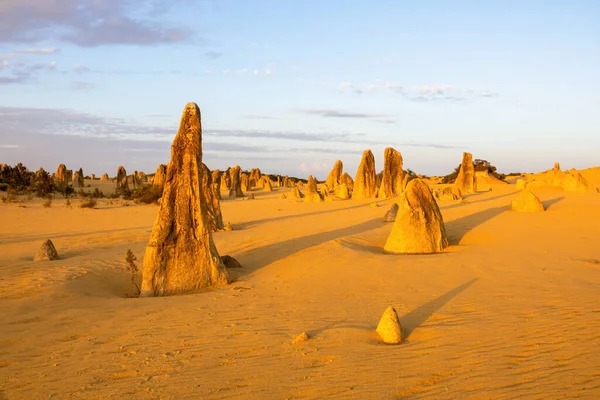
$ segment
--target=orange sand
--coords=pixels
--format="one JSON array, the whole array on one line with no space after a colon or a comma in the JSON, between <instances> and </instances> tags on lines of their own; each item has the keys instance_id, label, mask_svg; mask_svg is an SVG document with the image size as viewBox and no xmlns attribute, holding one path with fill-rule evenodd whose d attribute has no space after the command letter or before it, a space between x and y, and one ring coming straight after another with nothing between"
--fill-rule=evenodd
<instances>
[{"instance_id":1,"label":"orange sand","mask_svg":"<svg viewBox=\"0 0 600 400\"><path fill-rule=\"evenodd\" d=\"M270 193L255 191L256 201L222 201L224 220L233 224L235 231L215 233L214 238L220 253L235 256L245 268L230 271L237 280L226 288L193 295L162 298L124 298L132 290L124 260L128 247L141 259L157 212L157 206L102 202L97 210L64 207L64 200L55 200L52 208L43 208L39 200L25 203L26 207L0 205L0 399L80 398L175 399L194 398L362 398L600 398L600 193L576 194L545 187L536 191L548 210L543 213L513 213L507 210L517 191L514 185L500 185L466 198L468 203L440 202L451 245L443 254L420 256L384 256L382 249L393 224L381 222L393 199L378 202L382 207L369 207L370 200L309 203L278 199L284 188ZM390 305L397 309L407 340L396 346L380 344L374 330L384 310ZM51 238L63 260L33 263L32 257L44 240ZM600 186L600 169L583 171L593 185ZM305 330L312 339L294 346L290 341ZM112 189L113 183L94 181L94 185Z\"/></svg>"}]
</instances>

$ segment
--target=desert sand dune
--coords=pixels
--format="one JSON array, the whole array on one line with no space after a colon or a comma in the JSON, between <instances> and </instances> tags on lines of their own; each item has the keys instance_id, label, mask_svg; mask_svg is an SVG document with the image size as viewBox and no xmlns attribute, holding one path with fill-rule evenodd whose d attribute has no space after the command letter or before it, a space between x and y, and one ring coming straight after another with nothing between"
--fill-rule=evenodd
<instances>
[{"instance_id":1,"label":"desert sand dune","mask_svg":"<svg viewBox=\"0 0 600 400\"><path fill-rule=\"evenodd\" d=\"M134 292L124 260L128 248L141 260L158 210L157 205L124 205L101 200L97 210L67 208L57 200L52 208L43 208L39 199L26 204L26 209L13 204L0 205L0 392L6 398L129 398L133 399L228 398L543 398L571 397L592 398L600 397L600 309L598 303L599 269L600 201L598 193L568 193L555 188L536 188L536 193L548 211L540 213L511 213L510 202L520 192L512 185L496 185L492 191L466 195L466 202L439 201L450 245L440 254L400 256L382 254L393 224L383 222L383 216L395 199L376 200L383 207L371 208L372 199L313 203L279 199L288 189L275 187L273 193L255 189L256 200L226 199L221 204L225 223L231 222L235 230L212 235L220 254L234 256L245 268L229 270L234 282L226 287L191 295L156 298L125 298ZM374 331L384 310L391 305L397 310L405 340L396 346L382 344ZM45 239L51 239L62 259L50 262L33 262L33 257ZM291 340L305 330L311 340L293 345ZM106 185L115 188L115 182L93 181L93 186Z\"/></svg>"}]
</instances>

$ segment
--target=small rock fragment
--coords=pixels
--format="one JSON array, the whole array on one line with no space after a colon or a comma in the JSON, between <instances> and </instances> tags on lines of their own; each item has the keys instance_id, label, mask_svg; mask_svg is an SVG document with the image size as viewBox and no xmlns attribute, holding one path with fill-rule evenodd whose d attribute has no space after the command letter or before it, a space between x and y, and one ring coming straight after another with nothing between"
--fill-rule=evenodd
<instances>
[{"instance_id":1,"label":"small rock fragment","mask_svg":"<svg viewBox=\"0 0 600 400\"><path fill-rule=\"evenodd\" d=\"M395 222L395 221L399 208L398 204L394 203L391 207L390 210L387 211L384 217L384 222Z\"/></svg>"},{"instance_id":2,"label":"small rock fragment","mask_svg":"<svg viewBox=\"0 0 600 400\"><path fill-rule=\"evenodd\" d=\"M302 332L301 334L297 336L292 340L292 344L297 344L305 342L309 340L310 339L309 335L305 332Z\"/></svg>"},{"instance_id":3,"label":"small rock fragment","mask_svg":"<svg viewBox=\"0 0 600 400\"><path fill-rule=\"evenodd\" d=\"M234 258L228 255L223 255L225 256L221 256L221 259L226 268L232 269L233 268L243 268L241 264Z\"/></svg>"}]
</instances>

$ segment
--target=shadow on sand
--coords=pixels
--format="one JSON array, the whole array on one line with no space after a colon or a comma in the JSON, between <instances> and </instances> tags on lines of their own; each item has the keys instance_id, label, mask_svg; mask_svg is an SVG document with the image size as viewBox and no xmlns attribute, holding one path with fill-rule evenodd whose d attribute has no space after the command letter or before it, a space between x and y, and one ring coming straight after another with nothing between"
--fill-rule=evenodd
<instances>
[{"instance_id":1,"label":"shadow on sand","mask_svg":"<svg viewBox=\"0 0 600 400\"><path fill-rule=\"evenodd\" d=\"M311 247L316 246L329 241L348 236L379 228L386 224L380 219L374 219L360 224L321 233L310 235L270 244L263 247L246 252L237 256L244 267L244 274L255 271L274 262Z\"/></svg>"},{"instance_id":2,"label":"shadow on sand","mask_svg":"<svg viewBox=\"0 0 600 400\"><path fill-rule=\"evenodd\" d=\"M369 207L371 203L382 203L391 199L373 199L373 201L364 203L351 205L347 207L336 209L319 211L307 213L273 217L250 221L234 224L234 228L238 230L247 229L258 224L272 221L306 217L316 215L327 214L341 211L345 211L354 209L362 207ZM351 200L339 200L342 201L351 203Z\"/></svg>"},{"instance_id":3,"label":"shadow on sand","mask_svg":"<svg viewBox=\"0 0 600 400\"><path fill-rule=\"evenodd\" d=\"M502 198L514 195L515 194L519 192L517 191L513 192L511 192L506 194L495 196L487 199L483 199L474 201L470 201L467 203L460 203L460 202L456 204L443 207L440 207L440 210L446 210L468 205L473 204L484 202L493 201ZM488 193L486 192L479 192L482 193ZM475 195L470 195L473 196L477 196ZM468 200L468 197L464 197L467 198Z\"/></svg>"},{"instance_id":4,"label":"shadow on sand","mask_svg":"<svg viewBox=\"0 0 600 400\"><path fill-rule=\"evenodd\" d=\"M458 245L462 239L469 231L493 218L509 209L508 205L507 206L498 207L484 210L473 214L462 217L446 223L445 224L446 231L450 245Z\"/></svg>"},{"instance_id":5,"label":"shadow on sand","mask_svg":"<svg viewBox=\"0 0 600 400\"><path fill-rule=\"evenodd\" d=\"M71 233L49 233L41 235L35 234L14 236L8 235L0 235L0 241L4 244L8 244L24 242L40 241L40 246L43 240L49 239L53 240L69 238L81 236L110 234L112 233L133 231L140 230L144 230L151 231L153 225L145 225L136 227L117 229L111 229L91 231L82 231Z\"/></svg>"},{"instance_id":6,"label":"shadow on sand","mask_svg":"<svg viewBox=\"0 0 600 400\"><path fill-rule=\"evenodd\" d=\"M411 335L413 331L421 326L439 309L478 280L478 277L455 288L419 307L404 316L399 318L403 333L403 341Z\"/></svg>"},{"instance_id":7,"label":"shadow on sand","mask_svg":"<svg viewBox=\"0 0 600 400\"><path fill-rule=\"evenodd\" d=\"M412 333L416 329L423 325L433 314L466 289L478 280L478 277L465 283L422 305L402 317L399 317L399 321L402 328L402 341L406 340ZM332 322L322 327L310 331L309 334L312 337L317 336L328 330L346 328L355 329L366 332L372 332L376 330L378 322L373 320L374 324L349 323L347 318L342 320Z\"/></svg>"},{"instance_id":8,"label":"shadow on sand","mask_svg":"<svg viewBox=\"0 0 600 400\"><path fill-rule=\"evenodd\" d=\"M564 198L564 196L560 196L562 197L558 197L551 199L543 201L542 202L543 205L546 210L548 209L555 204L563 200Z\"/></svg>"}]
</instances>

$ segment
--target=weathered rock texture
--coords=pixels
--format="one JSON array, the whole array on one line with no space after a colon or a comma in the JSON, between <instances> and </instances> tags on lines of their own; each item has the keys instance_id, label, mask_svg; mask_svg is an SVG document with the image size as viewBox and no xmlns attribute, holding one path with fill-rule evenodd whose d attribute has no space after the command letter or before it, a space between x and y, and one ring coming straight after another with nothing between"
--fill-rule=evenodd
<instances>
[{"instance_id":1,"label":"weathered rock texture","mask_svg":"<svg viewBox=\"0 0 600 400\"><path fill-rule=\"evenodd\" d=\"M437 189L434 194L435 198L439 200L451 201L456 200L462 200L462 194L459 188L455 186L451 186L443 189Z\"/></svg>"},{"instance_id":2,"label":"weathered rock texture","mask_svg":"<svg viewBox=\"0 0 600 400\"><path fill-rule=\"evenodd\" d=\"M127 179L127 174L125 169L123 166L119 166L117 170L116 183L116 188L118 192L122 191L129 190L129 187Z\"/></svg>"},{"instance_id":3,"label":"weathered rock texture","mask_svg":"<svg viewBox=\"0 0 600 400\"><path fill-rule=\"evenodd\" d=\"M537 196L530 190L527 189L520 192L520 193L516 198L512 200L511 205L511 210L517 212L531 212L546 211L543 205Z\"/></svg>"},{"instance_id":4,"label":"weathered rock texture","mask_svg":"<svg viewBox=\"0 0 600 400\"><path fill-rule=\"evenodd\" d=\"M335 163L333 168L329 174L326 180L325 184L329 193L334 193L339 185L343 183L342 181L343 169L343 164L341 160L337 160Z\"/></svg>"},{"instance_id":5,"label":"weathered rock texture","mask_svg":"<svg viewBox=\"0 0 600 400\"><path fill-rule=\"evenodd\" d=\"M157 186L162 188L164 185L166 177L167 166L163 164L160 164L157 168L154 178L153 183L153 185Z\"/></svg>"},{"instance_id":6,"label":"weathered rock texture","mask_svg":"<svg viewBox=\"0 0 600 400\"><path fill-rule=\"evenodd\" d=\"M460 189L463 194L471 194L477 192L477 182L475 176L475 172L471 153L464 152L462 161L457 178L456 177L455 185Z\"/></svg>"},{"instance_id":7,"label":"weathered rock texture","mask_svg":"<svg viewBox=\"0 0 600 400\"><path fill-rule=\"evenodd\" d=\"M426 183L417 178L410 181L400 199L398 213L391 232L384 247L385 253L400 254L434 253L439 252L449 245L442 216L438 206Z\"/></svg>"},{"instance_id":8,"label":"weathered rock texture","mask_svg":"<svg viewBox=\"0 0 600 400\"><path fill-rule=\"evenodd\" d=\"M220 185L221 177L221 172L217 169L218 170L214 170L211 172L211 176L213 185Z\"/></svg>"},{"instance_id":9,"label":"weathered rock texture","mask_svg":"<svg viewBox=\"0 0 600 400\"><path fill-rule=\"evenodd\" d=\"M556 162L554 164L553 170L554 172L558 172L561 171L560 163Z\"/></svg>"},{"instance_id":10,"label":"weathered rock texture","mask_svg":"<svg viewBox=\"0 0 600 400\"><path fill-rule=\"evenodd\" d=\"M207 211L200 179L202 168L202 137L200 111L195 103L188 103L184 109L179 130L173 142L159 212L149 240L143 262L143 274L141 296L164 295L193 292L205 287L226 285L228 281L228 275L213 241L212 234L206 223Z\"/></svg>"},{"instance_id":11,"label":"weathered rock texture","mask_svg":"<svg viewBox=\"0 0 600 400\"><path fill-rule=\"evenodd\" d=\"M310 340L310 336L306 333L308 332L303 332L300 334L292 339L292 344L298 344L303 343L309 340Z\"/></svg>"},{"instance_id":12,"label":"weathered rock texture","mask_svg":"<svg viewBox=\"0 0 600 400\"><path fill-rule=\"evenodd\" d=\"M243 172L240 175L241 182L240 184L242 192L246 192L249 191L250 187L249 175Z\"/></svg>"},{"instance_id":13,"label":"weathered rock texture","mask_svg":"<svg viewBox=\"0 0 600 400\"><path fill-rule=\"evenodd\" d=\"M80 169L75 172L73 178L73 187L79 188L83 188L85 186L84 181L84 177L83 172L81 167Z\"/></svg>"},{"instance_id":14,"label":"weathered rock texture","mask_svg":"<svg viewBox=\"0 0 600 400\"><path fill-rule=\"evenodd\" d=\"M241 187L241 169L238 165L230 170L230 181L231 183L229 191L229 198L238 198L245 197Z\"/></svg>"},{"instance_id":15,"label":"weathered rock texture","mask_svg":"<svg viewBox=\"0 0 600 400\"><path fill-rule=\"evenodd\" d=\"M396 310L391 306L386 309L381 318L376 329L377 333L384 343L389 344L399 344L402 340L402 330Z\"/></svg>"},{"instance_id":16,"label":"weathered rock texture","mask_svg":"<svg viewBox=\"0 0 600 400\"><path fill-rule=\"evenodd\" d=\"M293 199L300 199L304 197L304 195L300 190L298 187L293 187L288 196L288 198Z\"/></svg>"},{"instance_id":17,"label":"weathered rock texture","mask_svg":"<svg viewBox=\"0 0 600 400\"><path fill-rule=\"evenodd\" d=\"M554 168L554 169L535 175L529 177L529 186L535 187L544 186L552 186L559 187L568 192L586 193L594 191L593 188L586 179L582 176L580 172L576 170L560 171L562 170Z\"/></svg>"},{"instance_id":18,"label":"weathered rock texture","mask_svg":"<svg viewBox=\"0 0 600 400\"><path fill-rule=\"evenodd\" d=\"M341 199L345 200L350 198L350 193L346 184L341 184L339 185L338 185L335 192L335 196Z\"/></svg>"},{"instance_id":19,"label":"weathered rock texture","mask_svg":"<svg viewBox=\"0 0 600 400\"><path fill-rule=\"evenodd\" d=\"M342 184L345 184L350 192L352 192L354 187L354 182L353 180L347 172L343 173L341 180Z\"/></svg>"},{"instance_id":20,"label":"weathered rock texture","mask_svg":"<svg viewBox=\"0 0 600 400\"><path fill-rule=\"evenodd\" d=\"M204 213L206 225L211 232L215 232L224 229L223 219L220 204L220 194L218 189L212 182L212 174L206 165L203 162L200 169L202 190L202 199L206 212Z\"/></svg>"},{"instance_id":21,"label":"weathered rock texture","mask_svg":"<svg viewBox=\"0 0 600 400\"><path fill-rule=\"evenodd\" d=\"M105 173L101 176L100 180L103 181L109 181L110 179L107 173Z\"/></svg>"},{"instance_id":22,"label":"weathered rock texture","mask_svg":"<svg viewBox=\"0 0 600 400\"><path fill-rule=\"evenodd\" d=\"M55 181L58 188L61 191L68 187L70 180L70 175L68 175L66 166L64 164L60 164L57 168L55 175Z\"/></svg>"},{"instance_id":23,"label":"weathered rock texture","mask_svg":"<svg viewBox=\"0 0 600 400\"><path fill-rule=\"evenodd\" d=\"M354 181L354 185L352 197L357 199L370 198L374 198L377 194L377 190L375 166L375 160L371 150L365 150L362 155L362 159L357 171L356 177Z\"/></svg>"},{"instance_id":24,"label":"weathered rock texture","mask_svg":"<svg viewBox=\"0 0 600 400\"><path fill-rule=\"evenodd\" d=\"M135 174L136 182L136 186L142 186L148 183L148 179L145 173L141 171L137 171Z\"/></svg>"},{"instance_id":25,"label":"weathered rock texture","mask_svg":"<svg viewBox=\"0 0 600 400\"><path fill-rule=\"evenodd\" d=\"M222 173L220 181L220 191L222 191L229 192L229 191L231 184L230 172L228 172L232 169L228 169Z\"/></svg>"},{"instance_id":26,"label":"weathered rock texture","mask_svg":"<svg viewBox=\"0 0 600 400\"><path fill-rule=\"evenodd\" d=\"M95 174L91 174L90 177L91 180L96 180L96 175Z\"/></svg>"},{"instance_id":27,"label":"weathered rock texture","mask_svg":"<svg viewBox=\"0 0 600 400\"><path fill-rule=\"evenodd\" d=\"M260 179L261 181L262 175L260 169L256 168L250 169L249 182L250 187L257 187L259 184Z\"/></svg>"},{"instance_id":28,"label":"weathered rock texture","mask_svg":"<svg viewBox=\"0 0 600 400\"><path fill-rule=\"evenodd\" d=\"M272 184L271 184L270 180L266 180L263 187L263 191L268 192L272 192L273 190Z\"/></svg>"},{"instance_id":29,"label":"weathered rock texture","mask_svg":"<svg viewBox=\"0 0 600 400\"><path fill-rule=\"evenodd\" d=\"M384 216L384 222L395 222L397 215L399 207L398 204L395 203L391 205L391 206Z\"/></svg>"},{"instance_id":30,"label":"weathered rock texture","mask_svg":"<svg viewBox=\"0 0 600 400\"><path fill-rule=\"evenodd\" d=\"M47 239L42 245L34 257L34 261L50 261L60 259L56 249L51 240Z\"/></svg>"},{"instance_id":31,"label":"weathered rock texture","mask_svg":"<svg viewBox=\"0 0 600 400\"><path fill-rule=\"evenodd\" d=\"M306 190L306 192L304 196L304 202L321 202L324 200L323 199L318 191L317 186L316 180L314 179L312 175L309 175Z\"/></svg>"},{"instance_id":32,"label":"weathered rock texture","mask_svg":"<svg viewBox=\"0 0 600 400\"><path fill-rule=\"evenodd\" d=\"M397 196L401 194L404 188L403 185L404 174L403 167L403 160L400 152L392 148L386 148L384 151L384 168L381 179L381 183L379 189L378 198L388 198Z\"/></svg>"}]
</instances>

